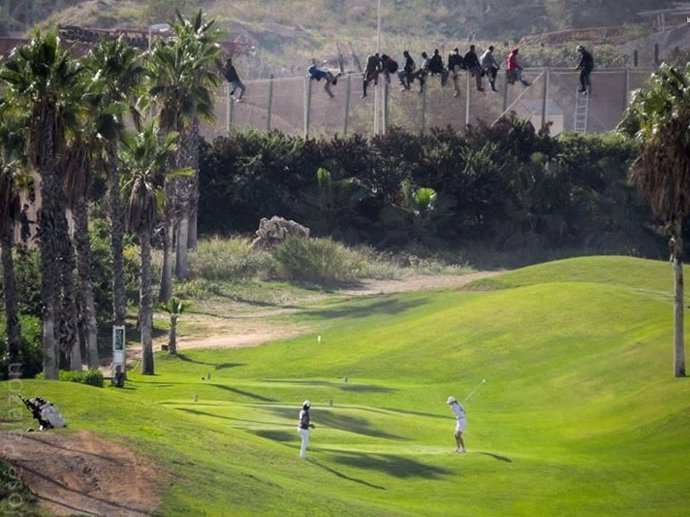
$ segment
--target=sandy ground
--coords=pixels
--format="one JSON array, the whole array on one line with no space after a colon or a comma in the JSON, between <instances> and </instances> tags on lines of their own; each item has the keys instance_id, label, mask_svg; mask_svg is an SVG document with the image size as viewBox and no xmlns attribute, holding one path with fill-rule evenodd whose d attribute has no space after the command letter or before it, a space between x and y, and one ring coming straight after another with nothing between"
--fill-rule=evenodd
<instances>
[{"instance_id":1,"label":"sandy ground","mask_svg":"<svg viewBox=\"0 0 690 517\"><path fill-rule=\"evenodd\" d=\"M154 481L160 478L159 469L144 461L125 447L105 440L91 432L80 430L73 433L53 431L26 433L0 433L3 445L0 456L14 466L23 480L36 495L45 509L55 515L92 515L113 517L128 516L136 517L156 514L160 501ZM269 312L259 312L219 323L217 329L205 322L208 338L180 338L178 346L181 352L189 348L235 347L258 346L269 341L292 337L311 331L308 327L270 323L260 318L281 313L274 310ZM459 288L471 281L493 275L490 271L459 276L420 276L381 281L375 280L362 282L359 286L337 292L347 296L371 296L401 292ZM132 350L133 358L138 355L138 350Z\"/></svg>"},{"instance_id":2,"label":"sandy ground","mask_svg":"<svg viewBox=\"0 0 690 517\"><path fill-rule=\"evenodd\" d=\"M0 456L14 466L23 480L37 497L42 507L54 515L93 515L113 517L128 516L136 517L154 515L160 501L155 485L160 473L158 468L147 463L126 448L105 440L90 432L84 430L69 434L53 431L25 433L1 433L0 437L3 444ZM18 510L17 515L29 515Z\"/></svg>"}]
</instances>

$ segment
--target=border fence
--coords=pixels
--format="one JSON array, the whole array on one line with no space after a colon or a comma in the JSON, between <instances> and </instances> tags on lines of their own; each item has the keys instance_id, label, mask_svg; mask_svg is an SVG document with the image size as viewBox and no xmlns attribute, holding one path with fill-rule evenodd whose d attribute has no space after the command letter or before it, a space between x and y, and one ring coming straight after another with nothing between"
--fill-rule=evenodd
<instances>
[{"instance_id":1,"label":"border fence","mask_svg":"<svg viewBox=\"0 0 690 517\"><path fill-rule=\"evenodd\" d=\"M605 132L615 128L628 105L633 91L642 87L655 68L596 68L591 76L592 87L590 95L579 94L579 73L571 68L526 68L523 75L531 84L525 87L519 83L508 84L502 70L496 82L498 92L492 92L485 77L483 91L477 91L474 77L463 71L458 78L459 94L454 96L453 80L449 79L445 87L441 87L439 75L428 76L424 90L420 92L419 83L414 81L410 90L401 91L397 78L392 76L389 85L381 75L377 86L370 85L368 97L362 98L362 75L354 73L340 77L337 85L332 86L333 99L324 91L323 84L304 77L278 78L244 81L247 89L242 102L232 102L227 82L223 84L216 96L215 123L205 129L206 136L212 138L226 134L232 129L278 130L284 133L328 137L356 133L367 135L382 133L394 126L422 133L433 127L451 127L459 131L480 121L489 125L512 111L519 117L531 120L536 129L549 124L552 136L564 131Z\"/></svg>"}]
</instances>

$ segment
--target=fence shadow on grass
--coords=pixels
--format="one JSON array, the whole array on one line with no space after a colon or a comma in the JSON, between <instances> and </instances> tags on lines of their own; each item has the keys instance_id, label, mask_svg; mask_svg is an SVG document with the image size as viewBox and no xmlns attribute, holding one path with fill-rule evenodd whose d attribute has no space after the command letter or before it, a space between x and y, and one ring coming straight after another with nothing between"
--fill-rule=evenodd
<instances>
[{"instance_id":1,"label":"fence shadow on grass","mask_svg":"<svg viewBox=\"0 0 690 517\"><path fill-rule=\"evenodd\" d=\"M396 315L406 311L425 304L427 299L419 299L402 301L394 298L383 300L373 300L369 303L363 303L355 305L348 304L347 306L330 308L318 310L309 310L304 312L304 314L315 317L324 318L346 318L344 317L357 318L381 315Z\"/></svg>"},{"instance_id":2,"label":"fence shadow on grass","mask_svg":"<svg viewBox=\"0 0 690 517\"><path fill-rule=\"evenodd\" d=\"M210 366L214 367L215 370L218 370L232 368L243 366L246 364L242 363L232 363L228 362L224 363L218 363L199 361L191 358L187 355L183 353L178 353L177 356L181 361L185 362L189 362L195 364Z\"/></svg>"},{"instance_id":3,"label":"fence shadow on grass","mask_svg":"<svg viewBox=\"0 0 690 517\"><path fill-rule=\"evenodd\" d=\"M259 437L279 442L295 442L299 440L299 437L297 431L292 432L277 430L253 430L252 433Z\"/></svg>"},{"instance_id":4,"label":"fence shadow on grass","mask_svg":"<svg viewBox=\"0 0 690 517\"><path fill-rule=\"evenodd\" d=\"M398 478L411 478L438 479L443 476L451 474L451 471L440 466L426 464L403 456L384 454L377 454L349 451L338 450L333 452L333 462L352 467L379 471Z\"/></svg>"},{"instance_id":5,"label":"fence shadow on grass","mask_svg":"<svg viewBox=\"0 0 690 517\"><path fill-rule=\"evenodd\" d=\"M307 459L310 463L323 469L331 473L340 478L360 484L372 488L379 490L385 490L386 488L382 486L367 482L367 481L349 476L341 472L318 461L311 459Z\"/></svg>"},{"instance_id":6,"label":"fence shadow on grass","mask_svg":"<svg viewBox=\"0 0 690 517\"><path fill-rule=\"evenodd\" d=\"M261 382L272 383L279 383L299 385L310 386L318 386L336 388L345 391L368 393L392 393L400 390L394 388L390 388L373 384L362 384L327 381L292 380L270 379L265 379Z\"/></svg>"},{"instance_id":7,"label":"fence shadow on grass","mask_svg":"<svg viewBox=\"0 0 690 517\"><path fill-rule=\"evenodd\" d=\"M371 437L395 440L405 440L405 438L392 434L376 428L365 418L336 413L327 408L320 408L316 409L312 408L311 415L312 420L318 429L321 426L331 429L335 429ZM286 407L272 407L267 409L278 416L284 418L296 420L298 413L298 409Z\"/></svg>"}]
</instances>

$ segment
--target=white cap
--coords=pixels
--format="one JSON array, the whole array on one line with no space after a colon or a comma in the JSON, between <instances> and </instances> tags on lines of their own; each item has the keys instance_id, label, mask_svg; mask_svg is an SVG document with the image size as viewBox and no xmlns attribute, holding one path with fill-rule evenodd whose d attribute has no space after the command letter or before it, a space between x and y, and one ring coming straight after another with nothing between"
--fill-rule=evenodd
<instances>
[{"instance_id":1,"label":"white cap","mask_svg":"<svg viewBox=\"0 0 690 517\"><path fill-rule=\"evenodd\" d=\"M309 407L311 406L311 402L309 400L305 400L303 403L303 407Z\"/></svg>"},{"instance_id":2,"label":"white cap","mask_svg":"<svg viewBox=\"0 0 690 517\"><path fill-rule=\"evenodd\" d=\"M457 403L457 399L453 396L449 396L447 400L447 404Z\"/></svg>"}]
</instances>

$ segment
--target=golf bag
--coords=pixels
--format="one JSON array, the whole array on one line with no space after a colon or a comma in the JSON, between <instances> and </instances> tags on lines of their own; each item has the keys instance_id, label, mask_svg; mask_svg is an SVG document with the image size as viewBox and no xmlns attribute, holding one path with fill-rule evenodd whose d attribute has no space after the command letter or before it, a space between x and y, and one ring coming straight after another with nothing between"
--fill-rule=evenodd
<instances>
[{"instance_id":1,"label":"golf bag","mask_svg":"<svg viewBox=\"0 0 690 517\"><path fill-rule=\"evenodd\" d=\"M36 397L27 399L19 395L20 399L28 409L32 412L32 416L39 422L39 430L67 427L67 423L57 407L47 400L41 397Z\"/></svg>"}]
</instances>

